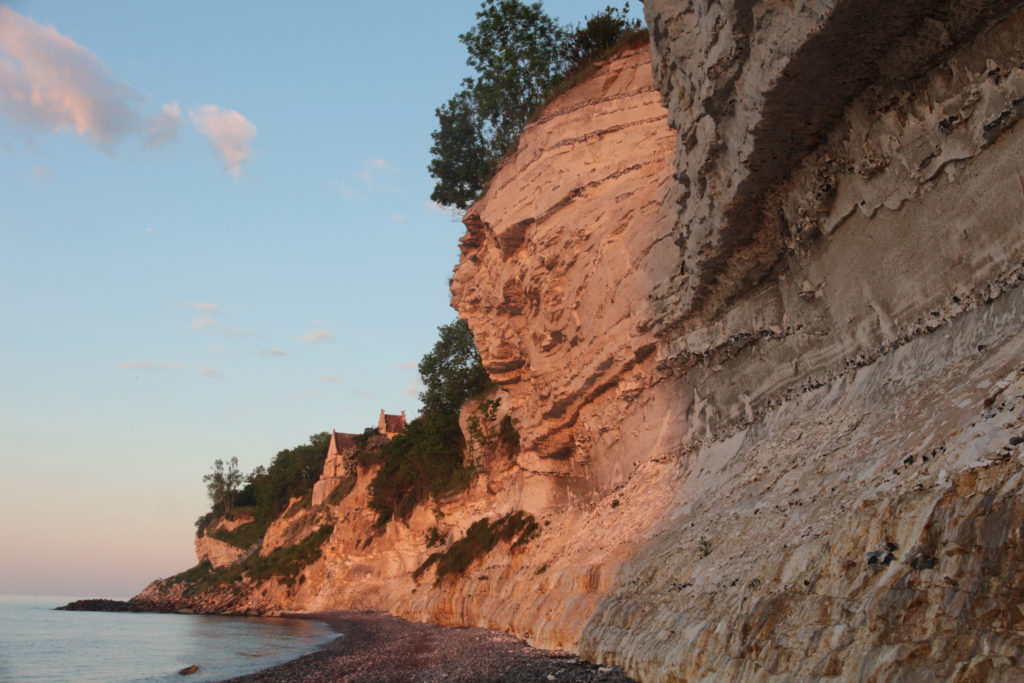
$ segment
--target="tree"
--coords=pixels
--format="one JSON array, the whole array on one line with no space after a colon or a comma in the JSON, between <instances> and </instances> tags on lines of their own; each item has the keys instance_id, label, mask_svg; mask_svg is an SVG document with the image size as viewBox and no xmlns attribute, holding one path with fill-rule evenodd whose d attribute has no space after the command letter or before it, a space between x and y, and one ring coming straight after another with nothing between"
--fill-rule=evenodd
<instances>
[{"instance_id":1,"label":"tree","mask_svg":"<svg viewBox=\"0 0 1024 683\"><path fill-rule=\"evenodd\" d=\"M515 143L534 108L543 101L545 94L562 76L565 65L564 58L565 30L543 11L541 3L526 4L517 0L486 0L476 14L477 23L471 30L458 36L469 52L467 64L475 69L478 75L470 90L479 114L489 125L489 137L491 150L503 155Z\"/></svg>"},{"instance_id":2,"label":"tree","mask_svg":"<svg viewBox=\"0 0 1024 683\"><path fill-rule=\"evenodd\" d=\"M566 44L566 57L575 69L597 58L614 46L625 36L642 33L640 19L629 20L629 3L626 2L621 10L608 5L603 11L586 18L586 24L578 27L569 34Z\"/></svg>"},{"instance_id":3,"label":"tree","mask_svg":"<svg viewBox=\"0 0 1024 683\"><path fill-rule=\"evenodd\" d=\"M233 456L226 464L221 458L214 461L211 473L205 475L203 479L207 486L207 491L214 508L221 507L225 517L230 515L234 498L244 478L238 468L238 458Z\"/></svg>"},{"instance_id":4,"label":"tree","mask_svg":"<svg viewBox=\"0 0 1024 683\"><path fill-rule=\"evenodd\" d=\"M464 320L457 319L451 323L438 327L440 336L431 351L424 356L419 364L418 369L425 388L420 397L425 413L434 412L457 417L462 405L467 398L484 390L490 386L491 380L484 369L470 329Z\"/></svg>"},{"instance_id":5,"label":"tree","mask_svg":"<svg viewBox=\"0 0 1024 683\"><path fill-rule=\"evenodd\" d=\"M486 178L490 177L496 161L482 133L483 126L471 96L472 79L467 79L463 82L466 87L435 112L439 122L439 129L431 133L433 144L430 151L433 157L428 167L431 176L439 179L431 195L432 200L444 206L453 206L464 209L475 199L482 189Z\"/></svg>"},{"instance_id":6,"label":"tree","mask_svg":"<svg viewBox=\"0 0 1024 683\"><path fill-rule=\"evenodd\" d=\"M384 445L380 468L371 483L369 507L378 513L377 524L382 525L393 517L406 518L418 504L430 495L440 495L466 485L471 481L473 470L466 467L463 454L465 444L459 424L459 413L466 399L488 388L492 383L483 367L470 330L465 321L457 319L450 324L438 327L439 339L418 365L425 390L419 395L423 405L422 415L408 425L405 431Z\"/></svg>"},{"instance_id":7,"label":"tree","mask_svg":"<svg viewBox=\"0 0 1024 683\"><path fill-rule=\"evenodd\" d=\"M474 200L492 174L497 163L515 144L532 111L542 102L546 92L564 73L566 31L544 12L540 2L529 4L516 0L485 0L476 14L477 24L459 37L469 53L466 63L476 71L476 78L463 80L463 90L435 111L441 127L433 133L432 160L428 167L431 176L438 179L431 197L439 203L464 209Z\"/></svg>"}]
</instances>

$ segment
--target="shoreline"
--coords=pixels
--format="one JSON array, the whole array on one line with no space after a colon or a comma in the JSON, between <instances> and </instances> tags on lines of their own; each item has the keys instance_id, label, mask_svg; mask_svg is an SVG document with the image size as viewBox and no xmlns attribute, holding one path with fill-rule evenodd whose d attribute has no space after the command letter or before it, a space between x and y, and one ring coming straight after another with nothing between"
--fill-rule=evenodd
<instances>
[{"instance_id":1,"label":"shoreline","mask_svg":"<svg viewBox=\"0 0 1024 683\"><path fill-rule=\"evenodd\" d=\"M448 680L482 682L517 681L547 683L551 681L595 681L622 683L633 681L617 667L607 667L587 662L570 653L537 649L504 632L475 627L442 626L431 622L411 622L380 611L330 611L303 613L285 613L280 616L314 620L324 622L339 635L318 650L285 663L250 674L228 679L232 683L265 683L301 680L363 682Z\"/></svg>"}]
</instances>

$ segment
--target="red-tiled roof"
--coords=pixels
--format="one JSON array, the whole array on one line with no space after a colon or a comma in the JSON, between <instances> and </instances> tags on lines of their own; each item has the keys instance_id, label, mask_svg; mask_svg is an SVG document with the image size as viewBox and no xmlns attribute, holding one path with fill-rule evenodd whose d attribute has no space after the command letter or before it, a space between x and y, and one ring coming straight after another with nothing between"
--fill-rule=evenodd
<instances>
[{"instance_id":1,"label":"red-tiled roof","mask_svg":"<svg viewBox=\"0 0 1024 683\"><path fill-rule=\"evenodd\" d=\"M339 433L333 430L328 452L328 456L341 454L350 449L356 447L355 434Z\"/></svg>"},{"instance_id":2,"label":"red-tiled roof","mask_svg":"<svg viewBox=\"0 0 1024 683\"><path fill-rule=\"evenodd\" d=\"M404 431L405 423L404 415L395 415L385 414L385 429L387 433L398 433Z\"/></svg>"}]
</instances>

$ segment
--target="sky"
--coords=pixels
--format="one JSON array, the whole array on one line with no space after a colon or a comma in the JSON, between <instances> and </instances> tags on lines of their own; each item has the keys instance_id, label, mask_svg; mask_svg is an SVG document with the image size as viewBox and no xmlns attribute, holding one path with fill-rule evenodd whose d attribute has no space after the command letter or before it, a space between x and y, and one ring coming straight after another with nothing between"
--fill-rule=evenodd
<instances>
[{"instance_id":1,"label":"sky","mask_svg":"<svg viewBox=\"0 0 1024 683\"><path fill-rule=\"evenodd\" d=\"M416 365L437 339L437 327L455 320L447 289L463 227L456 216L429 202L433 182L426 170L436 110L470 73L458 35L472 26L479 3L459 0L280 2L18 1L0 4L0 555L0 593L129 598L153 580L195 565L192 523L210 507L202 480L215 460L236 456L245 473L321 431L359 432L376 424L380 411L417 413L420 386ZM548 0L543 7L561 22L575 24L607 2Z\"/></svg>"}]
</instances>

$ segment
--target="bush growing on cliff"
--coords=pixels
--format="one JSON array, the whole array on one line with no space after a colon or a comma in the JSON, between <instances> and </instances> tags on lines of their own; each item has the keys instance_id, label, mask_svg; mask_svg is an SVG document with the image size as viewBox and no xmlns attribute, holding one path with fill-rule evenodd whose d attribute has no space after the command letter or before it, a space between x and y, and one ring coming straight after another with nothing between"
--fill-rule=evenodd
<instances>
[{"instance_id":1,"label":"bush growing on cliff","mask_svg":"<svg viewBox=\"0 0 1024 683\"><path fill-rule=\"evenodd\" d=\"M559 26L543 9L540 2L529 4L516 0L485 0L476 14L477 21L473 28L458 37L468 51L467 63L476 73L475 78L463 79L461 91L435 111L440 127L432 133L431 161L427 169L437 181L430 198L439 204L465 209L476 199L505 155L513 150L530 116L566 76L581 71L588 62L600 58L626 35L641 33L640 22L628 20L628 3L620 10L610 6L587 19L586 24L575 28Z\"/></svg>"},{"instance_id":2,"label":"bush growing on cliff","mask_svg":"<svg viewBox=\"0 0 1024 683\"><path fill-rule=\"evenodd\" d=\"M433 564L437 564L436 575L438 581L448 574L462 574L477 559L487 554L501 541L514 541L511 546L513 549L523 546L539 533L540 528L533 516L520 510L505 516L491 523L487 517L474 522L467 530L465 537L454 543L446 551L433 553L413 572L413 579L418 579Z\"/></svg>"},{"instance_id":3,"label":"bush growing on cliff","mask_svg":"<svg viewBox=\"0 0 1024 683\"><path fill-rule=\"evenodd\" d=\"M418 365L425 389L420 396L424 413L409 424L404 432L382 446L380 461L381 466L370 485L370 506L377 514L377 524L381 526L394 517L405 519L418 504L431 495L438 496L456 490L469 483L472 473L465 465L463 457L465 444L458 422L459 412L466 399L489 388L492 383L483 367L470 330L465 321L457 320L438 328L439 339Z\"/></svg>"},{"instance_id":4,"label":"bush growing on cliff","mask_svg":"<svg viewBox=\"0 0 1024 683\"><path fill-rule=\"evenodd\" d=\"M328 524L322 526L295 545L280 547L264 557L257 552L237 564L214 569L209 562L205 561L167 580L167 584L183 583L187 585L189 593L199 592L239 582L244 578L261 581L276 577L283 583L290 586L294 584L296 576L307 566L321 557L323 544L333 533L333 525Z\"/></svg>"},{"instance_id":5,"label":"bush growing on cliff","mask_svg":"<svg viewBox=\"0 0 1024 683\"><path fill-rule=\"evenodd\" d=\"M311 493L312 488L322 472L330 438L327 432L311 435L308 443L278 452L267 469L259 465L244 480L244 486L240 486L243 480L237 469L237 457L226 464L220 460L215 461L212 473L204 477L214 508L211 515L201 517L197 522L197 531L202 533L217 516L228 516L233 508L251 506L255 511L256 520L265 525L287 508L291 498L304 496Z\"/></svg>"},{"instance_id":6,"label":"bush growing on cliff","mask_svg":"<svg viewBox=\"0 0 1024 683\"><path fill-rule=\"evenodd\" d=\"M242 475L238 468L238 458L233 456L230 460L226 462L220 459L214 461L211 472L205 475L203 479L207 486L208 495L215 509L219 508L224 516L230 516L235 497L243 480Z\"/></svg>"},{"instance_id":7,"label":"bush growing on cliff","mask_svg":"<svg viewBox=\"0 0 1024 683\"><path fill-rule=\"evenodd\" d=\"M433 133L432 158L428 170L438 181L430 198L441 204L465 208L474 200L500 159L517 139L530 113L563 72L566 36L565 30L544 12L540 2L529 4L515 0L485 0L476 14L477 21L473 28L458 37L468 51L467 64L475 69L476 77L463 80L463 89L436 112L441 127Z\"/></svg>"}]
</instances>

